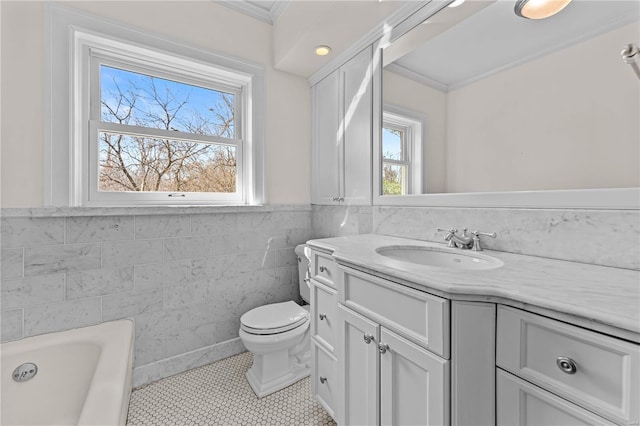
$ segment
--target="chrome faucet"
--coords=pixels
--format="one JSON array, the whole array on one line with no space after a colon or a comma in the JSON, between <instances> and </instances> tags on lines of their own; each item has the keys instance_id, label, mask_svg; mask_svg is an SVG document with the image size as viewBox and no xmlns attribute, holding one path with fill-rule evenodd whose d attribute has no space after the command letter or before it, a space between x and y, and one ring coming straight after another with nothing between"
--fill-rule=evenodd
<instances>
[{"instance_id":1,"label":"chrome faucet","mask_svg":"<svg viewBox=\"0 0 640 426\"><path fill-rule=\"evenodd\" d=\"M472 231L471 236L467 234L468 229L464 227L462 235L458 235L458 230L453 228L451 229L447 229L437 228L438 231L447 232L447 235L443 239L448 242L447 246L451 248L468 249L476 251L482 251L480 240L480 235L496 238L497 234L494 232L489 234L477 231Z\"/></svg>"}]
</instances>

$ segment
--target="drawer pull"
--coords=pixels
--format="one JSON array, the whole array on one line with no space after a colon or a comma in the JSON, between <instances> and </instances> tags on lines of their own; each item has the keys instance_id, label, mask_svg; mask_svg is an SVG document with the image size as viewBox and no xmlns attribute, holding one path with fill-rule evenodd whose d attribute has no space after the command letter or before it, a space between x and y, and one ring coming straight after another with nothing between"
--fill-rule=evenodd
<instances>
[{"instance_id":1,"label":"drawer pull","mask_svg":"<svg viewBox=\"0 0 640 426\"><path fill-rule=\"evenodd\" d=\"M371 341L375 340L373 335L366 333L363 337L364 341L366 344L370 344L371 342Z\"/></svg>"},{"instance_id":2,"label":"drawer pull","mask_svg":"<svg viewBox=\"0 0 640 426\"><path fill-rule=\"evenodd\" d=\"M326 315L324 314L319 314L319 318L321 321L325 319L326 317Z\"/></svg>"},{"instance_id":3,"label":"drawer pull","mask_svg":"<svg viewBox=\"0 0 640 426\"><path fill-rule=\"evenodd\" d=\"M570 357L561 356L557 358L556 363L557 365L564 373L569 374L575 374L577 371L577 365L573 359L569 358Z\"/></svg>"},{"instance_id":4,"label":"drawer pull","mask_svg":"<svg viewBox=\"0 0 640 426\"><path fill-rule=\"evenodd\" d=\"M388 349L389 350L390 349L388 344L387 344L380 342L378 345L379 352L382 354L386 353Z\"/></svg>"},{"instance_id":5,"label":"drawer pull","mask_svg":"<svg viewBox=\"0 0 640 426\"><path fill-rule=\"evenodd\" d=\"M319 379L322 385L323 384L327 381L327 378L322 376L320 376Z\"/></svg>"},{"instance_id":6,"label":"drawer pull","mask_svg":"<svg viewBox=\"0 0 640 426\"><path fill-rule=\"evenodd\" d=\"M319 265L319 270L320 272L324 272L328 269L326 267L321 265L320 267Z\"/></svg>"}]
</instances>

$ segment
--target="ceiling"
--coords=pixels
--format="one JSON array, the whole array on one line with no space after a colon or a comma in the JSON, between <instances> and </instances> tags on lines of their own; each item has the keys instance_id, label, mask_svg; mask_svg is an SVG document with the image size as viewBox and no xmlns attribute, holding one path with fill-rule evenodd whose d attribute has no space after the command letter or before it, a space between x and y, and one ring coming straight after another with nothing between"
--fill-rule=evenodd
<instances>
[{"instance_id":1,"label":"ceiling","mask_svg":"<svg viewBox=\"0 0 640 426\"><path fill-rule=\"evenodd\" d=\"M631 22L640 17L640 0L575 0L555 16L542 20L530 20L518 17L514 12L515 0L468 0L459 7L445 8L420 28L422 35L409 46L403 46L393 66L396 72L400 72L445 91L470 83L481 76L518 64L620 26L621 21ZM273 58L274 68L308 78L395 14L400 14L419 3L411 0L216 0L222 4L273 26ZM325 44L332 48L332 54L325 57L314 55L314 47ZM637 44L640 40L628 40Z\"/></svg>"},{"instance_id":2,"label":"ceiling","mask_svg":"<svg viewBox=\"0 0 640 426\"><path fill-rule=\"evenodd\" d=\"M407 6L414 8L419 3L413 0L294 0L217 0L217 2L252 17L273 25L273 50L274 68L305 77L309 77L321 68L350 47L394 13ZM332 50L331 56L321 57L314 54L314 48L319 45L329 45Z\"/></svg>"},{"instance_id":3,"label":"ceiling","mask_svg":"<svg viewBox=\"0 0 640 426\"><path fill-rule=\"evenodd\" d=\"M451 90L508 67L514 66L605 32L640 19L640 1L585 0L575 0L555 16L542 20L527 20L515 15L513 1L496 1L468 18L424 42L420 42L421 46L397 60L395 64L416 75L424 77L424 81L432 81L432 86L445 90ZM639 43L640 39L627 42ZM463 9L467 3L458 8Z\"/></svg>"}]
</instances>

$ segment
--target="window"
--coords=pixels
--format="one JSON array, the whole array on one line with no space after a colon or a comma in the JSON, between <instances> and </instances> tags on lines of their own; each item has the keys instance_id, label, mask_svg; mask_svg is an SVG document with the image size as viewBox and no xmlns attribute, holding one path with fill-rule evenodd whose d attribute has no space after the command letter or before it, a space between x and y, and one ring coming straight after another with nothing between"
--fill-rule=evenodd
<instances>
[{"instance_id":1,"label":"window","mask_svg":"<svg viewBox=\"0 0 640 426\"><path fill-rule=\"evenodd\" d=\"M67 114L52 109L49 125L51 130L48 153L51 171L50 204L95 206L154 204L253 204L263 202L262 153L262 68L233 59L159 39L85 16L51 7L52 46L58 45L62 58L49 52L50 81L49 94L51 100L65 97L64 90L58 90L55 83L67 80L71 83L66 99L70 106ZM71 131L66 145L53 134L65 134L65 118ZM66 153L68 167L64 167Z\"/></svg>"},{"instance_id":2,"label":"window","mask_svg":"<svg viewBox=\"0 0 640 426\"><path fill-rule=\"evenodd\" d=\"M381 164L382 168L381 179L382 195L403 195L421 193L423 177L422 172L421 150L422 134L422 122L418 119L410 117L406 112L400 113L397 108L385 106L383 117Z\"/></svg>"}]
</instances>

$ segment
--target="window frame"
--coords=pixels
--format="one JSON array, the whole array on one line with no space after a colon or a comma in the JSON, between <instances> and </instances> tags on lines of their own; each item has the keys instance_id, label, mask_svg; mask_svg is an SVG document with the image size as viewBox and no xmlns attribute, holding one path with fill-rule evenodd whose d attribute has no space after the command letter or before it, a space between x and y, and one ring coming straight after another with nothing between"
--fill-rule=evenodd
<instances>
[{"instance_id":1,"label":"window frame","mask_svg":"<svg viewBox=\"0 0 640 426\"><path fill-rule=\"evenodd\" d=\"M402 135L400 139L401 147L401 159L396 159L385 157L384 148L384 136L382 142L383 149L381 151L382 171L384 176L384 168L385 164L402 166L406 166L406 174L402 181L402 188L403 192L400 194L392 194L392 195L406 195L412 193L413 179L412 155L413 145L412 126L394 119L386 115L383 120L383 130L387 129L399 131ZM384 194L382 195L391 195L391 194Z\"/></svg>"},{"instance_id":2,"label":"window frame","mask_svg":"<svg viewBox=\"0 0 640 426\"><path fill-rule=\"evenodd\" d=\"M46 5L45 9L48 39L45 49L45 136L44 205L59 206L204 205L256 205L265 203L264 165L264 67L246 61L200 49L106 21L56 5ZM236 137L231 140L214 136L203 137L183 132L168 132L162 133L162 129L130 128L136 133L151 136L168 136L172 139L237 146L236 193L178 193L186 196L169 197L167 192L99 192L97 187L99 144L99 130L117 131L119 124L102 122L100 114L100 64L184 83L234 93L236 105L234 129ZM93 172L88 162L93 161Z\"/></svg>"},{"instance_id":3,"label":"window frame","mask_svg":"<svg viewBox=\"0 0 640 426\"><path fill-rule=\"evenodd\" d=\"M422 177L425 172L424 168L423 149L424 138L423 134L424 128L424 121L419 114L397 107L390 105L384 105L383 110L382 125L382 129L389 129L398 130L403 132L403 137L401 142L403 145L402 153L404 158L398 160L390 159L385 157L383 136L381 134L380 148L380 173L379 192L381 196L385 196L383 193L383 176L384 164L387 163L407 166L406 184L404 186L405 191L402 195L419 194L426 186L426 177Z\"/></svg>"}]
</instances>

